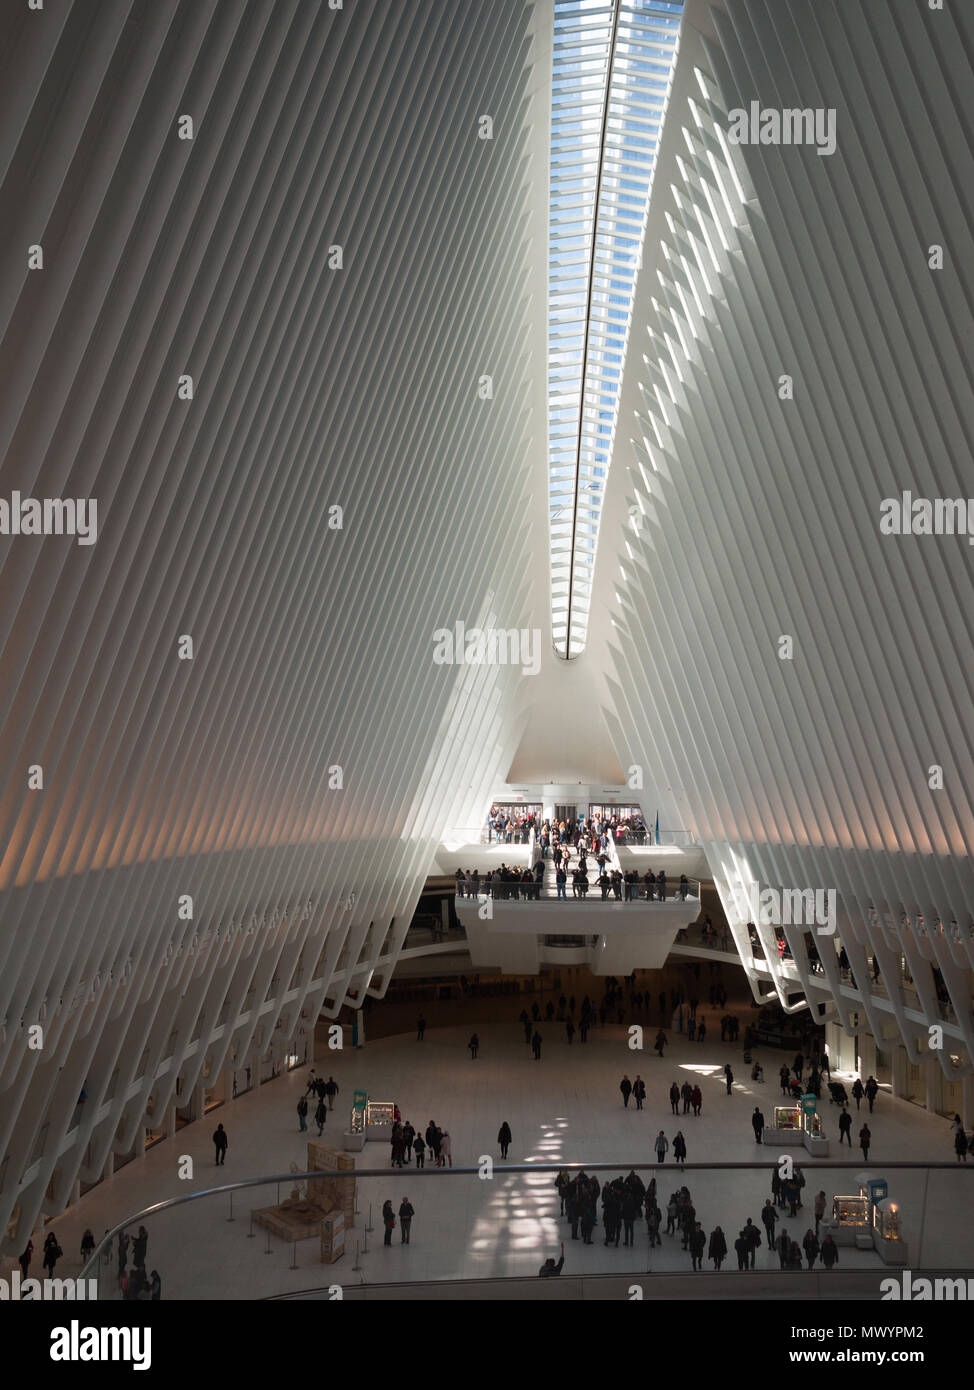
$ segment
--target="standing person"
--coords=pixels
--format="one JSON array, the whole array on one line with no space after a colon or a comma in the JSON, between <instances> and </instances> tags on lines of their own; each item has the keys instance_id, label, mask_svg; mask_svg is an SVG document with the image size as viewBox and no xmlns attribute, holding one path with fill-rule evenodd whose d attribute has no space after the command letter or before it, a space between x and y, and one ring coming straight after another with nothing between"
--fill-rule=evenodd
<instances>
[{"instance_id":1,"label":"standing person","mask_svg":"<svg viewBox=\"0 0 974 1390\"><path fill-rule=\"evenodd\" d=\"M753 1130L755 1135L755 1139L758 1144L762 1143L763 1130L765 1126L765 1120L760 1108L756 1106L752 1114L751 1121Z\"/></svg>"},{"instance_id":2,"label":"standing person","mask_svg":"<svg viewBox=\"0 0 974 1390\"><path fill-rule=\"evenodd\" d=\"M213 1133L213 1146L216 1151L216 1160L218 1168L222 1168L226 1161L227 1153L227 1145L230 1141L227 1138L227 1133L221 1124L217 1126Z\"/></svg>"},{"instance_id":3,"label":"standing person","mask_svg":"<svg viewBox=\"0 0 974 1390\"><path fill-rule=\"evenodd\" d=\"M869 1149L871 1142L871 1132L867 1124L863 1124L859 1134L859 1143L862 1150L864 1161L868 1162Z\"/></svg>"},{"instance_id":4,"label":"standing person","mask_svg":"<svg viewBox=\"0 0 974 1390\"><path fill-rule=\"evenodd\" d=\"M697 1039L698 1043L704 1042L706 1035L706 1020L705 1016L701 1016L697 1024Z\"/></svg>"},{"instance_id":5,"label":"standing person","mask_svg":"<svg viewBox=\"0 0 974 1390\"><path fill-rule=\"evenodd\" d=\"M392 1232L395 1227L396 1219L391 1200L387 1199L384 1203L382 1210L382 1216L384 1227L384 1246L391 1246L392 1240Z\"/></svg>"},{"instance_id":6,"label":"standing person","mask_svg":"<svg viewBox=\"0 0 974 1390\"><path fill-rule=\"evenodd\" d=\"M158 1301L161 1299L161 1278L157 1271L153 1270L150 1277L150 1301Z\"/></svg>"},{"instance_id":7,"label":"standing person","mask_svg":"<svg viewBox=\"0 0 974 1390\"><path fill-rule=\"evenodd\" d=\"M401 1235L401 1244L406 1244L410 1243L410 1239L411 1221L414 1215L414 1209L409 1201L407 1196L404 1195L399 1210L399 1215Z\"/></svg>"},{"instance_id":8,"label":"standing person","mask_svg":"<svg viewBox=\"0 0 974 1390\"><path fill-rule=\"evenodd\" d=\"M966 1134L962 1127L956 1130L954 1144L956 1156L958 1162L962 1161L966 1163L969 1146Z\"/></svg>"},{"instance_id":9,"label":"standing person","mask_svg":"<svg viewBox=\"0 0 974 1390\"><path fill-rule=\"evenodd\" d=\"M726 1095L732 1095L733 1073L729 1063L725 1065L724 1070L726 1085Z\"/></svg>"},{"instance_id":10,"label":"standing person","mask_svg":"<svg viewBox=\"0 0 974 1390\"><path fill-rule=\"evenodd\" d=\"M417 1169L425 1167L425 1151L426 1145L421 1133L416 1133L413 1143L413 1148L415 1155Z\"/></svg>"},{"instance_id":11,"label":"standing person","mask_svg":"<svg viewBox=\"0 0 974 1390\"><path fill-rule=\"evenodd\" d=\"M851 1125L852 1127L851 1115L848 1110L844 1105L842 1111L839 1116L838 1126L839 1132L839 1141L840 1145L845 1140L851 1149Z\"/></svg>"},{"instance_id":12,"label":"standing person","mask_svg":"<svg viewBox=\"0 0 974 1390\"><path fill-rule=\"evenodd\" d=\"M452 1140L449 1131L445 1130L440 1133L440 1141L438 1159L445 1161L451 1169L452 1167ZM444 1162L440 1162L438 1166L444 1166Z\"/></svg>"},{"instance_id":13,"label":"standing person","mask_svg":"<svg viewBox=\"0 0 974 1390\"><path fill-rule=\"evenodd\" d=\"M133 1242L133 1263L136 1268L144 1269L147 1250L148 1238L148 1232L144 1226L140 1226L137 1234Z\"/></svg>"},{"instance_id":14,"label":"standing person","mask_svg":"<svg viewBox=\"0 0 974 1390\"><path fill-rule=\"evenodd\" d=\"M667 1039L663 1030L661 1029L656 1036L654 1047L661 1059L663 1058L663 1050L667 1043Z\"/></svg>"},{"instance_id":15,"label":"standing person","mask_svg":"<svg viewBox=\"0 0 974 1390\"><path fill-rule=\"evenodd\" d=\"M655 1141L655 1148L658 1164L664 1164L666 1153L669 1147L669 1143L665 1136L663 1130L660 1130Z\"/></svg>"},{"instance_id":16,"label":"standing person","mask_svg":"<svg viewBox=\"0 0 974 1390\"><path fill-rule=\"evenodd\" d=\"M675 1081L670 1088L669 1095L671 1106L672 1114L679 1114L680 1090Z\"/></svg>"},{"instance_id":17,"label":"standing person","mask_svg":"<svg viewBox=\"0 0 974 1390\"><path fill-rule=\"evenodd\" d=\"M325 1086L326 1100L329 1107L333 1110L335 1106L335 1099L340 1089L337 1083L330 1074L328 1081Z\"/></svg>"},{"instance_id":18,"label":"standing person","mask_svg":"<svg viewBox=\"0 0 974 1390\"><path fill-rule=\"evenodd\" d=\"M826 1195L824 1190L820 1190L816 1196L814 1205L815 1225L814 1235L818 1237L820 1225L821 1221L824 1219L826 1207Z\"/></svg>"},{"instance_id":19,"label":"standing person","mask_svg":"<svg viewBox=\"0 0 974 1390\"><path fill-rule=\"evenodd\" d=\"M123 1230L118 1237L117 1257L119 1278L126 1267L128 1257L129 1241L129 1236Z\"/></svg>"},{"instance_id":20,"label":"standing person","mask_svg":"<svg viewBox=\"0 0 974 1390\"><path fill-rule=\"evenodd\" d=\"M760 1231L749 1216L741 1233L747 1240L749 1265L750 1269L755 1269L756 1250L761 1246Z\"/></svg>"},{"instance_id":21,"label":"standing person","mask_svg":"<svg viewBox=\"0 0 974 1390\"><path fill-rule=\"evenodd\" d=\"M423 1041L426 1025L426 1020L421 1012L417 1021L417 1041Z\"/></svg>"},{"instance_id":22,"label":"standing person","mask_svg":"<svg viewBox=\"0 0 974 1390\"><path fill-rule=\"evenodd\" d=\"M535 1030L532 1040L532 1046L534 1058L536 1060L540 1060L542 1042L542 1038L539 1032Z\"/></svg>"},{"instance_id":23,"label":"standing person","mask_svg":"<svg viewBox=\"0 0 974 1390\"><path fill-rule=\"evenodd\" d=\"M327 1108L323 1100L319 1100L314 1116L314 1120L318 1127L318 1135L320 1138L327 1118Z\"/></svg>"},{"instance_id":24,"label":"standing person","mask_svg":"<svg viewBox=\"0 0 974 1390\"><path fill-rule=\"evenodd\" d=\"M724 1259L727 1254L727 1243L722 1229L718 1224L711 1235L708 1250L708 1256L714 1264L715 1270L719 1272Z\"/></svg>"},{"instance_id":25,"label":"standing person","mask_svg":"<svg viewBox=\"0 0 974 1390\"><path fill-rule=\"evenodd\" d=\"M303 1094L297 1103L297 1112L299 1120L299 1131L304 1133L307 1129L307 1125L308 1103Z\"/></svg>"},{"instance_id":26,"label":"standing person","mask_svg":"<svg viewBox=\"0 0 974 1390\"><path fill-rule=\"evenodd\" d=\"M632 1090L632 1085L627 1075L624 1075L620 1083L619 1088L622 1094L624 1107L628 1108L629 1101Z\"/></svg>"},{"instance_id":27,"label":"standing person","mask_svg":"<svg viewBox=\"0 0 974 1390\"><path fill-rule=\"evenodd\" d=\"M832 1269L839 1259L837 1247L830 1233L827 1233L822 1241L820 1254L823 1266L828 1270Z\"/></svg>"},{"instance_id":28,"label":"standing person","mask_svg":"<svg viewBox=\"0 0 974 1390\"><path fill-rule=\"evenodd\" d=\"M81 1247L81 1257L83 1266L87 1263L94 1251L95 1245L93 1234L89 1228L85 1230L82 1238Z\"/></svg>"},{"instance_id":29,"label":"standing person","mask_svg":"<svg viewBox=\"0 0 974 1390\"><path fill-rule=\"evenodd\" d=\"M860 1108L861 1102L864 1096L864 1088L860 1078L857 1077L852 1086L852 1094L856 1102L857 1108L857 1112Z\"/></svg>"},{"instance_id":30,"label":"standing person","mask_svg":"<svg viewBox=\"0 0 974 1390\"><path fill-rule=\"evenodd\" d=\"M738 1261L738 1272L746 1271L748 1267L749 1251L749 1246L748 1239L742 1230L739 1235L734 1244L734 1248Z\"/></svg>"},{"instance_id":31,"label":"standing person","mask_svg":"<svg viewBox=\"0 0 974 1390\"><path fill-rule=\"evenodd\" d=\"M408 1120L403 1129L403 1136L405 1156L407 1164L411 1163L412 1153L412 1148L416 1133L415 1129Z\"/></svg>"},{"instance_id":32,"label":"standing person","mask_svg":"<svg viewBox=\"0 0 974 1390\"><path fill-rule=\"evenodd\" d=\"M699 1085L694 1085L691 1096L691 1103L694 1116L699 1117L701 1112L702 1104L702 1092Z\"/></svg>"},{"instance_id":33,"label":"standing person","mask_svg":"<svg viewBox=\"0 0 974 1390\"><path fill-rule=\"evenodd\" d=\"M779 1236L776 1247L779 1255L780 1267L783 1270L787 1268L791 1245L790 1237L787 1231L783 1228Z\"/></svg>"},{"instance_id":34,"label":"standing person","mask_svg":"<svg viewBox=\"0 0 974 1390\"><path fill-rule=\"evenodd\" d=\"M508 1155L508 1150L509 1146L512 1141L512 1133L508 1123L504 1121L501 1126L497 1137L497 1141L500 1147L502 1159L506 1159Z\"/></svg>"},{"instance_id":35,"label":"standing person","mask_svg":"<svg viewBox=\"0 0 974 1390\"><path fill-rule=\"evenodd\" d=\"M790 1077L791 1075L787 1065L782 1065L779 1072L779 1077L782 1093L790 1097L791 1093Z\"/></svg>"},{"instance_id":36,"label":"standing person","mask_svg":"<svg viewBox=\"0 0 974 1390\"><path fill-rule=\"evenodd\" d=\"M761 1213L761 1219L765 1228L768 1248L774 1248L775 1242L774 1233L778 1215L776 1208L770 1198L766 1201Z\"/></svg>"},{"instance_id":37,"label":"standing person","mask_svg":"<svg viewBox=\"0 0 974 1390\"><path fill-rule=\"evenodd\" d=\"M682 1165L686 1158L686 1146L684 1137L682 1131L678 1131L674 1139L673 1144L674 1159Z\"/></svg>"},{"instance_id":38,"label":"standing person","mask_svg":"<svg viewBox=\"0 0 974 1390\"><path fill-rule=\"evenodd\" d=\"M29 1268L34 1249L32 1240L28 1239L27 1245L21 1255L18 1257L22 1272L23 1278L26 1281L29 1276Z\"/></svg>"},{"instance_id":39,"label":"standing person","mask_svg":"<svg viewBox=\"0 0 974 1390\"><path fill-rule=\"evenodd\" d=\"M477 1059L479 1047L479 1038L476 1032L471 1037L467 1045L467 1046L470 1051L472 1059Z\"/></svg>"},{"instance_id":40,"label":"standing person","mask_svg":"<svg viewBox=\"0 0 974 1390\"><path fill-rule=\"evenodd\" d=\"M706 1245L706 1237L700 1222L695 1222L694 1228L689 1239L689 1248L692 1260L692 1270L697 1271L702 1270L702 1261Z\"/></svg>"},{"instance_id":41,"label":"standing person","mask_svg":"<svg viewBox=\"0 0 974 1390\"><path fill-rule=\"evenodd\" d=\"M814 1232L809 1228L806 1232L803 1242L803 1246L808 1263L808 1270L812 1269L820 1250L819 1242Z\"/></svg>"},{"instance_id":42,"label":"standing person","mask_svg":"<svg viewBox=\"0 0 974 1390\"><path fill-rule=\"evenodd\" d=\"M683 1114L689 1113L692 1099L692 1088L687 1080L681 1088L681 1095L683 1102Z\"/></svg>"},{"instance_id":43,"label":"standing person","mask_svg":"<svg viewBox=\"0 0 974 1390\"><path fill-rule=\"evenodd\" d=\"M865 1084L865 1093L868 1100L870 1113L873 1113L874 1103L876 1097L879 1089L878 1084L874 1076L870 1075Z\"/></svg>"},{"instance_id":44,"label":"standing person","mask_svg":"<svg viewBox=\"0 0 974 1390\"><path fill-rule=\"evenodd\" d=\"M638 1073L633 1086L633 1096L636 1102L636 1109L642 1111L646 1092L645 1084Z\"/></svg>"}]
</instances>

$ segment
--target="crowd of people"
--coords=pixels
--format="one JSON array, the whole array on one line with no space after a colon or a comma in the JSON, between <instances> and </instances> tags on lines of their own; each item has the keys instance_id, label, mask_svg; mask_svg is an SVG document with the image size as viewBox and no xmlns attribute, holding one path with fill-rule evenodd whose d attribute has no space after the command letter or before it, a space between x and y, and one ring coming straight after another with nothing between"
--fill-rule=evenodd
<instances>
[{"instance_id":1,"label":"crowd of people","mask_svg":"<svg viewBox=\"0 0 974 1390\"><path fill-rule=\"evenodd\" d=\"M634 1170L601 1186L597 1176L561 1170L554 1184L560 1200L560 1213L570 1225L571 1238L591 1246L601 1219L604 1247L634 1246L636 1225L645 1220L650 1250L663 1245L663 1236L679 1238L691 1258L692 1271L701 1271L706 1257L719 1272L729 1252L728 1238L718 1223L707 1236L688 1188L684 1184L669 1195L664 1212L657 1199L657 1182L654 1176L647 1186ZM798 1167L789 1181L783 1183L776 1164L772 1170L772 1192L760 1214L764 1232L748 1217L733 1243L739 1273L756 1269L756 1252L765 1244L777 1253L781 1270L812 1269L819 1258L829 1271L839 1262L838 1249L829 1231L819 1240L827 1203L825 1191L818 1192L814 1207L814 1229L810 1225L800 1242L783 1227L776 1238L779 1210L789 1206L792 1218L803 1205L801 1198L805 1180ZM559 1262L549 1258L538 1273L544 1278L561 1272L564 1263L564 1244Z\"/></svg>"},{"instance_id":2,"label":"crowd of people","mask_svg":"<svg viewBox=\"0 0 974 1390\"><path fill-rule=\"evenodd\" d=\"M624 816L611 815L579 816L573 821L544 819L532 808L492 806L487 818L488 842L527 844L533 830L544 857L552 847L574 845L580 850L584 844L594 854L605 849L610 841L616 842L627 840L642 844L648 839L649 833L640 813L632 811Z\"/></svg>"}]
</instances>

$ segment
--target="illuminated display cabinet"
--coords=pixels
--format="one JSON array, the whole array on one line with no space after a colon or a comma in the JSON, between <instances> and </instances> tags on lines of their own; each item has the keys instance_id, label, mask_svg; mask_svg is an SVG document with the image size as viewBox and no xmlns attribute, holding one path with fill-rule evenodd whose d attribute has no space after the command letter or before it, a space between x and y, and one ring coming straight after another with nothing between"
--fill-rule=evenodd
<instances>
[{"instance_id":1,"label":"illuminated display cabinet","mask_svg":"<svg viewBox=\"0 0 974 1390\"><path fill-rule=\"evenodd\" d=\"M859 1195L835 1196L833 1200L833 1214L830 1232L836 1245L854 1246L858 1244L862 1248L868 1248L872 1243L870 1220L870 1203L867 1196L861 1193Z\"/></svg>"},{"instance_id":2,"label":"illuminated display cabinet","mask_svg":"<svg viewBox=\"0 0 974 1390\"><path fill-rule=\"evenodd\" d=\"M907 1248L902 1236L901 1212L898 1203L888 1198L874 1204L872 1226L873 1244L883 1260L888 1264L903 1265L907 1264Z\"/></svg>"},{"instance_id":3,"label":"illuminated display cabinet","mask_svg":"<svg viewBox=\"0 0 974 1390\"><path fill-rule=\"evenodd\" d=\"M393 1127L395 1108L395 1102L374 1101L370 1099L367 1103L365 1110L365 1133L368 1140L391 1139Z\"/></svg>"},{"instance_id":4,"label":"illuminated display cabinet","mask_svg":"<svg viewBox=\"0 0 974 1390\"><path fill-rule=\"evenodd\" d=\"M828 1141L824 1134L821 1116L805 1107L798 1105L778 1105L773 1108L773 1124L764 1128L763 1143L775 1145L802 1145L814 1156L827 1156L829 1149Z\"/></svg>"}]
</instances>

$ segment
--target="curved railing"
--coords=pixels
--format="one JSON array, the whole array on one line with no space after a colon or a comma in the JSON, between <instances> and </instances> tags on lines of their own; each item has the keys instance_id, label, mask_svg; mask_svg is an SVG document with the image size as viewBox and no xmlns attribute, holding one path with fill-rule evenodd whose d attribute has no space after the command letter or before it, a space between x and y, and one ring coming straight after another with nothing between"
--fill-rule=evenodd
<instances>
[{"instance_id":1,"label":"curved railing","mask_svg":"<svg viewBox=\"0 0 974 1390\"><path fill-rule=\"evenodd\" d=\"M665 1214L668 1193L686 1183L708 1233L718 1221L726 1231L736 1231L748 1211L756 1220L782 1154L772 1142L763 1161L663 1164L646 1161L576 1163L549 1161L493 1164L487 1155L477 1155L477 1166L398 1168L368 1166L355 1171L308 1171L237 1180L162 1200L132 1214L105 1233L80 1277L97 1280L99 1299L121 1297L115 1257L119 1232L147 1227L149 1251L145 1271L160 1270L163 1298L263 1298L298 1294L314 1287L411 1281L408 1254L396 1265L382 1248L381 1204L388 1198L396 1211L405 1191L417 1210L412 1243L436 1244L443 1281L536 1276L543 1257L557 1254L560 1240L571 1251L571 1276L631 1272L676 1277L690 1263L677 1238L664 1236L662 1248L649 1245L645 1222L638 1221L634 1249L605 1252L600 1212L594 1251L573 1243L552 1182L559 1170L611 1178L636 1170L647 1185L655 1177L657 1201ZM970 1209L969 1167L951 1162L897 1161L873 1164L870 1171L888 1179L890 1195L900 1203L911 1269L935 1262L945 1268L969 1263L966 1237L957 1220L958 1212ZM344 1256L323 1268L319 1223L287 1237L261 1225L270 1209L285 1207L294 1189L298 1208L308 1205L302 1187L326 1181L347 1200L350 1221L344 1232ZM820 1159L790 1148L794 1164L806 1174L805 1209L797 1220L778 1213L799 1243L810 1220L812 1194L820 1185L830 1197L856 1191L862 1158ZM876 1253L844 1253L839 1267L889 1272ZM733 1201L727 1201L727 1184L715 1186L706 1174L735 1174ZM763 1251L759 1266L769 1277L780 1270L774 1251ZM343 1184L355 1182L354 1214L351 1194ZM658 1126L655 1118L647 1131L647 1144ZM442 1234L456 1227L449 1242ZM424 1257L423 1278L430 1274Z\"/></svg>"}]
</instances>

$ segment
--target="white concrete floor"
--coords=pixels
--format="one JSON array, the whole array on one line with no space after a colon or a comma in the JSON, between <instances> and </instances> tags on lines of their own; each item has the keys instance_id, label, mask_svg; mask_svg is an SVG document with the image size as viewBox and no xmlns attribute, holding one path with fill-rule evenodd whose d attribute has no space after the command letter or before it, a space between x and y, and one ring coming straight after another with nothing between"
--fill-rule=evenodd
<instances>
[{"instance_id":1,"label":"white concrete floor","mask_svg":"<svg viewBox=\"0 0 974 1390\"><path fill-rule=\"evenodd\" d=\"M595 1029L586 1045L567 1045L563 1026L542 1023L543 1059L535 1063L516 1018L523 1001L517 996L496 1004L510 1019L478 1028L482 1050L474 1062L467 1051L468 1026L428 1031L422 1044L411 1034L385 1038L357 1051L337 1052L316 1069L333 1073L341 1088L337 1113L329 1116L323 1139L338 1147L355 1087L399 1103L404 1118L423 1130L431 1117L452 1135L454 1165L473 1165L485 1154L499 1163L497 1128L507 1119L514 1136L509 1162L617 1162L622 1173L635 1161L651 1161L654 1134L684 1131L690 1162L764 1159L765 1171L685 1174L705 1232L721 1223L730 1246L748 1215L758 1222L776 1149L755 1146L749 1116L757 1102L768 1120L780 1096L775 1074L785 1056L765 1048L759 1053L768 1079L762 1087L751 1083L740 1045L720 1044L718 1028L702 1046L672 1034L665 1058L629 1051L623 1027ZM566 1243L566 1273L688 1269L690 1263L678 1237L667 1237L650 1256L644 1223L638 1225L635 1249L604 1248L600 1229L591 1248L571 1240L553 1188L554 1174L422 1178L390 1168L390 1176L359 1183L360 1218L347 1236L347 1255L331 1267L319 1264L317 1240L288 1245L261 1232L248 1240L250 1209L277 1202L277 1188L237 1193L232 1223L226 1194L187 1204L145 1221L150 1234L147 1268L160 1270L164 1298L253 1298L325 1284L535 1274L544 1257ZM66 1254L57 1273L77 1273L81 1233L89 1225L98 1239L107 1227L155 1202L223 1182L304 1168L308 1135L299 1132L295 1107L309 1073L302 1067L228 1104L131 1163L52 1223ZM890 1195L902 1202L911 1265L969 1267L974 1220L974 1175L960 1167L945 1173L890 1172ZM954 1160L949 1123L882 1092L869 1122L874 1137L869 1169L882 1175L886 1159ZM784 1224L799 1241L809 1225L814 1194L855 1193L854 1168L834 1175L808 1170L805 1209ZM397 1206L406 1193L416 1210L410 1246L383 1247L379 1211L386 1196ZM671 1082L698 1078L705 1097L701 1117L671 1115L667 1092ZM618 1086L623 1072L643 1075L648 1092L645 1110L623 1109ZM839 1268L884 1268L877 1254L842 1248ZM221 1120L231 1140L225 1168L215 1168L210 1135ZM359 1168L387 1165L389 1145L370 1142L358 1160ZM681 1180L671 1161L657 1174L661 1207ZM837 1157L835 1107L821 1102L833 1156ZM179 1181L176 1160L186 1153L195 1159L195 1181ZM355 1272L355 1241L363 1241L370 1203L374 1228ZM777 1255L763 1248L757 1258L758 1270L778 1271ZM721 1069L730 1060L739 1080L728 1098ZM103 1295L114 1286L114 1258ZM854 1141L861 1122L852 1105ZM925 1201L926 1219L921 1249L920 1224Z\"/></svg>"}]
</instances>

